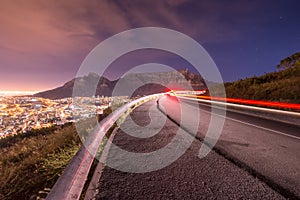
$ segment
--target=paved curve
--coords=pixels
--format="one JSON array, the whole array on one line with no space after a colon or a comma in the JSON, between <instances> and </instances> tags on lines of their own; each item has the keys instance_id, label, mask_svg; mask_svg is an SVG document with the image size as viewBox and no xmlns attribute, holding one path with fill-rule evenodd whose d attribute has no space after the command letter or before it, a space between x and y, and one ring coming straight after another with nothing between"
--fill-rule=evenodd
<instances>
[{"instance_id":1,"label":"paved curve","mask_svg":"<svg viewBox=\"0 0 300 200\"><path fill-rule=\"evenodd\" d=\"M282 123L232 112L227 112L224 127L221 135L216 146L219 151L232 159L250 171L255 175L259 176L283 194L288 197L300 199L300 127L295 125L289 125ZM200 123L197 136L203 139L207 131L211 116L209 107L193 102L189 102L183 101L184 109L189 110L191 119L193 116L193 112L200 112ZM163 97L160 101L161 105L166 107L167 113L178 122L181 113L178 110L178 101L170 97ZM192 124L182 125L189 129Z\"/></svg>"},{"instance_id":2,"label":"paved curve","mask_svg":"<svg viewBox=\"0 0 300 200\"><path fill-rule=\"evenodd\" d=\"M170 165L160 170L144 173L129 173L116 170L106 166L103 171L99 183L99 192L96 196L96 199L285 199L282 196L273 190L267 185L213 151L209 153L204 159L197 158L199 149L202 144L199 140L195 139L190 147L180 158ZM119 129L114 139L114 143L120 147L129 151L136 152L150 152L161 148L166 145L171 141L179 127L171 121L167 119L162 130L154 136L144 139L134 137L130 136ZM144 126L148 124L150 120L148 113L149 108L153 107L153 113L152 117L160 119L164 117L162 113L157 108L154 100L139 107L133 111L131 115L137 124ZM120 159L115 150L111 149L108 155L108 159ZM139 133L140 129L131 129L132 132ZM131 164L131 161L123 160L124 163ZM121 126L126 126L126 120Z\"/></svg>"}]
</instances>

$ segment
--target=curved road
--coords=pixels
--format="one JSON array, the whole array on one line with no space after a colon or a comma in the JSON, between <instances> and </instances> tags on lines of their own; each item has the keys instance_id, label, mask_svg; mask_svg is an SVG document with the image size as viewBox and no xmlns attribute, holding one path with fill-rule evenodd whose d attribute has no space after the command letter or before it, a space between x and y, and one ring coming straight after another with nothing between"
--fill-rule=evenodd
<instances>
[{"instance_id":1,"label":"curved road","mask_svg":"<svg viewBox=\"0 0 300 200\"><path fill-rule=\"evenodd\" d=\"M225 123L220 137L216 145L215 150L236 164L245 169L253 175L258 177L284 195L291 198L300 198L300 129L299 125L292 125L279 122L251 116L234 112L226 112ZM182 106L190 113L189 117L193 120L194 113L199 112L200 118L200 122L198 130L196 134L200 140L204 138L207 131L211 116L209 105L202 104L194 101L185 101L180 101ZM176 121L180 121L180 105L176 97L164 96L159 101L160 106L165 108L166 113ZM184 127L189 130L192 124L180 124ZM219 118L225 118L217 113L215 116Z\"/></svg>"},{"instance_id":2,"label":"curved road","mask_svg":"<svg viewBox=\"0 0 300 200\"><path fill-rule=\"evenodd\" d=\"M299 143L293 139L285 138L282 142L279 136L271 133L266 134L263 130L252 128L247 125L226 119L224 130L218 143L217 148L223 151L211 151L205 158L201 159L197 155L202 144L201 140L210 118L209 113L203 112L201 116L200 128L197 132L197 136L188 149L179 159L164 168L158 170L145 173L131 173L119 171L107 166L103 169L95 194L96 199L285 199L285 197L295 197L294 193L297 194L297 187L298 166L292 167L286 171L291 172L296 169L293 179L289 180L285 175L277 174L272 165L271 161L277 164L277 158L288 153L290 148L299 148ZM142 153L152 152L166 146L174 137L176 133L180 128L170 118L165 119L165 115L156 107L156 101L151 101L139 107L132 112L131 116L136 123L142 126L146 126L150 121L148 112L151 107L152 111L152 118L166 120L163 128L155 135L148 138L139 138L126 134L121 128L116 133L113 143L123 149L131 152ZM241 159L245 163L249 162L251 167L256 167L274 176L274 180L284 177L281 183L289 189L285 191L281 190L278 192L274 190L274 185L266 184L264 180L258 179L231 158ZM179 115L177 102L167 98L163 98L159 100L159 106L171 117L175 119ZM125 160L116 149L110 148L108 155L107 160L111 162L116 161L121 165L133 165L133 160ZM125 121L120 127L135 134L143 134L142 129L134 128ZM280 160L290 163L294 159L294 164L298 164L299 160L297 156L298 154L294 154L292 158L286 157ZM189 115L193 121L194 112L199 111L189 104ZM163 158L158 158L155 162L164 162ZM222 154L226 150L230 158ZM147 166L151 161L143 163ZM259 151L262 155L256 155ZM293 194L289 194L289 191L293 191ZM283 170L278 166L278 170ZM188 123L184 125L192 125ZM273 172L269 173L269 169Z\"/></svg>"}]
</instances>

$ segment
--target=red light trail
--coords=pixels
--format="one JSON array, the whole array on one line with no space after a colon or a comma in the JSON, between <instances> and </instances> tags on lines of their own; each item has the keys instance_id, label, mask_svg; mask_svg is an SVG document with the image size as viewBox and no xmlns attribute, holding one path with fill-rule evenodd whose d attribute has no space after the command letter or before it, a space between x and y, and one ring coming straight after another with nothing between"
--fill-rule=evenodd
<instances>
[{"instance_id":1,"label":"red light trail","mask_svg":"<svg viewBox=\"0 0 300 200\"><path fill-rule=\"evenodd\" d=\"M230 103L234 103L250 105L262 106L269 107L274 107L278 108L291 109L300 110L300 104L285 103L279 102L274 102L258 100L252 100L233 98L215 97L199 95L194 95L179 93L181 94L176 94L175 90L173 93L177 96L184 96L202 99L218 101L226 102Z\"/></svg>"}]
</instances>

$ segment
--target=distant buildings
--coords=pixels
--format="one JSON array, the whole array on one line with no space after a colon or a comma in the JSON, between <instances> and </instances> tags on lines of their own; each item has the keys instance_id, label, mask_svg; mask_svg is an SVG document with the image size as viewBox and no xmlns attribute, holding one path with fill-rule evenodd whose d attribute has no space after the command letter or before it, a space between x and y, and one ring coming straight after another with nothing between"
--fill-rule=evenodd
<instances>
[{"instance_id":1,"label":"distant buildings","mask_svg":"<svg viewBox=\"0 0 300 200\"><path fill-rule=\"evenodd\" d=\"M45 127L49 127L53 125L61 125L68 122L75 122L83 118L95 116L97 114L102 114L104 109L105 109L115 102L121 102L125 103L129 101L128 97L100 97L79 97L74 99L70 98L55 100L27 97L0 97L0 138L15 134L24 133L24 132Z\"/></svg>"}]
</instances>

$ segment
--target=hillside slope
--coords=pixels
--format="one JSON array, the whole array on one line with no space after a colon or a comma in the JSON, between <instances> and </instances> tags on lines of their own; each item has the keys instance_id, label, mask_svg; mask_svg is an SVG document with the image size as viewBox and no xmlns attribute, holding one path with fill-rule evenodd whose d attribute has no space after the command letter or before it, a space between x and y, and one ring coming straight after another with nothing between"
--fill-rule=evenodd
<instances>
[{"instance_id":1,"label":"hillside slope","mask_svg":"<svg viewBox=\"0 0 300 200\"><path fill-rule=\"evenodd\" d=\"M250 99L261 100L274 101L296 103L300 103L300 53L296 53L280 61L280 63L277 67L279 71L266 74L258 77L254 77L241 80L234 82L229 83L225 83L227 97L236 98Z\"/></svg>"},{"instance_id":2,"label":"hillside slope","mask_svg":"<svg viewBox=\"0 0 300 200\"><path fill-rule=\"evenodd\" d=\"M73 90L74 84L76 80L80 83L80 87L83 88L82 91L83 97L85 93L84 88L87 88L88 86L97 84L97 80L98 82L97 89L96 93L100 95L109 96L111 95L111 92L114 86L114 82L112 82L104 77L100 78L97 74L93 73L90 73L89 75L82 77L75 78L67 82L62 86L49 90L37 93L32 96L53 99L59 99L68 97L72 97Z\"/></svg>"}]
</instances>

